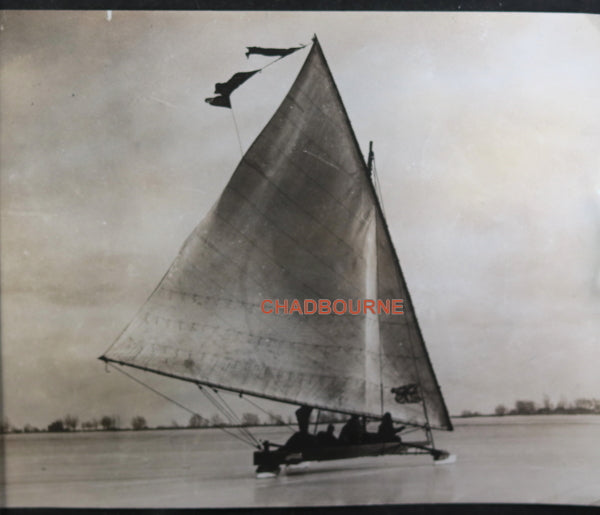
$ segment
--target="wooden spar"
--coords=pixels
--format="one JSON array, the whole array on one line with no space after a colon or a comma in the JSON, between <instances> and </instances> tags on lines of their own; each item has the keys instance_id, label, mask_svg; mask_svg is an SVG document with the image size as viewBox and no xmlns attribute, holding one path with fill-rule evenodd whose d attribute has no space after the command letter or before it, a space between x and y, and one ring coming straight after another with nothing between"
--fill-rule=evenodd
<instances>
[{"instance_id":1,"label":"wooden spar","mask_svg":"<svg viewBox=\"0 0 600 515\"><path fill-rule=\"evenodd\" d=\"M292 402L289 400L236 388L232 388L222 385L205 381L201 381L183 376L153 369L139 365L124 362L108 358L100 355L99 359L105 362L110 362L148 372L189 382L198 385L220 390L236 393L240 395L247 395L253 397L279 402L286 404L300 406L305 404L298 402ZM318 405L307 405L318 410L347 415L356 415L377 421L381 417L375 416L371 413L330 408ZM398 420L393 421L409 426L417 428L424 429L423 425L407 421Z\"/></svg>"}]
</instances>

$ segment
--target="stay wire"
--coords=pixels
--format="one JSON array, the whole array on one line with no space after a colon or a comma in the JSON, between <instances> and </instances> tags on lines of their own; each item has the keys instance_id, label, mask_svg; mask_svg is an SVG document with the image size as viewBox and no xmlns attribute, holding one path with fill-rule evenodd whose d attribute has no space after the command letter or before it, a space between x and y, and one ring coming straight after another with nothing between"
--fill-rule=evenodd
<instances>
[{"instance_id":1,"label":"stay wire","mask_svg":"<svg viewBox=\"0 0 600 515\"><path fill-rule=\"evenodd\" d=\"M224 414L231 424L235 424L235 421L232 420L228 413L223 410L223 409L218 403L208 392L208 388L204 388L202 385L198 385L201 391L211 403L215 407L222 413ZM227 434L234 437L243 442L253 447L257 447L258 444L252 440L251 436L247 439L246 439L232 431L227 430L221 426L222 427L218 427Z\"/></svg>"},{"instance_id":2,"label":"stay wire","mask_svg":"<svg viewBox=\"0 0 600 515\"><path fill-rule=\"evenodd\" d=\"M240 424L241 422L233 410L230 409L220 398L216 400L217 391L211 388L207 387L204 389L201 385L200 388L206 396L211 398L215 406L217 406L225 417L227 417L229 421L236 424Z\"/></svg>"},{"instance_id":3,"label":"stay wire","mask_svg":"<svg viewBox=\"0 0 600 515\"><path fill-rule=\"evenodd\" d=\"M198 413L175 400L162 393L141 380L130 374L124 370L109 362L105 362L106 364L111 366L114 369L131 379L135 382L145 387L159 396L168 401L173 403L184 410L193 415L202 416ZM251 446L255 447L254 443L247 441L243 439L237 435L228 431L221 427L220 429L231 436L238 439Z\"/></svg>"},{"instance_id":4,"label":"stay wire","mask_svg":"<svg viewBox=\"0 0 600 515\"><path fill-rule=\"evenodd\" d=\"M209 388L198 385L200 389L211 403L225 416L232 425L238 425L241 433L245 435L248 440L243 440L245 441L254 447L260 446L260 442L245 428L241 426L241 422L230 408L225 403L225 405L214 397Z\"/></svg>"},{"instance_id":5,"label":"stay wire","mask_svg":"<svg viewBox=\"0 0 600 515\"><path fill-rule=\"evenodd\" d=\"M109 365L124 375L128 377L139 384L147 388L153 392L166 400L171 402L193 415L197 415L202 416L196 412L185 406L179 402L169 397L132 375L113 364L108 362L105 362Z\"/></svg>"},{"instance_id":6,"label":"stay wire","mask_svg":"<svg viewBox=\"0 0 600 515\"><path fill-rule=\"evenodd\" d=\"M248 436L258 444L260 442L254 436L251 431L243 426L242 422L237 415L233 409L229 406L224 398L220 394L217 389L213 393L219 398L222 403L233 415L239 422L240 430L244 431Z\"/></svg>"},{"instance_id":7,"label":"stay wire","mask_svg":"<svg viewBox=\"0 0 600 515\"><path fill-rule=\"evenodd\" d=\"M241 156L243 159L244 153L238 126L234 113L233 106L231 106L230 110L231 112L237 137L238 142L240 150Z\"/></svg>"},{"instance_id":8,"label":"stay wire","mask_svg":"<svg viewBox=\"0 0 600 515\"><path fill-rule=\"evenodd\" d=\"M290 429L294 434L295 430L291 424L285 422L282 417L278 415L274 415L274 414L266 410L246 396L242 397L252 405L263 412L269 416L274 418L279 421L286 427Z\"/></svg>"},{"instance_id":9,"label":"stay wire","mask_svg":"<svg viewBox=\"0 0 600 515\"><path fill-rule=\"evenodd\" d=\"M237 426L237 421L231 415L212 395L208 387L206 388L201 385L197 385L201 391L217 410L226 417L230 424L236 424Z\"/></svg>"},{"instance_id":10,"label":"stay wire","mask_svg":"<svg viewBox=\"0 0 600 515\"><path fill-rule=\"evenodd\" d=\"M372 166L372 170L374 181L376 191L379 198L379 201L382 213L384 217L386 217L383 203L383 199L381 189L379 178L377 172L375 157L373 156Z\"/></svg>"}]
</instances>

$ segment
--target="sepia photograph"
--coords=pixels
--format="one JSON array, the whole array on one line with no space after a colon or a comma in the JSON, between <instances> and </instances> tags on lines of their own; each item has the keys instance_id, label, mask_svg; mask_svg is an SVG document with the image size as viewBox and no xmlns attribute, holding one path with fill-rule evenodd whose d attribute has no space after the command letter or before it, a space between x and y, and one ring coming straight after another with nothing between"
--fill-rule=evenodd
<instances>
[{"instance_id":1,"label":"sepia photograph","mask_svg":"<svg viewBox=\"0 0 600 515\"><path fill-rule=\"evenodd\" d=\"M235 508L482 503L600 506L600 156L600 16L591 14L492 12L81 11L0 10L0 359L0 507L157 508Z\"/></svg>"}]
</instances>

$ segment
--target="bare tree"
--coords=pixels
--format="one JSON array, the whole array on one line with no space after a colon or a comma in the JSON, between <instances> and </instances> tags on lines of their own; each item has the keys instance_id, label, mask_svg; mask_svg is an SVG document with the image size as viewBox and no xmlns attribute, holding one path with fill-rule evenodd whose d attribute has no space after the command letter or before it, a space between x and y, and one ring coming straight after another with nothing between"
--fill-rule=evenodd
<instances>
[{"instance_id":1,"label":"bare tree","mask_svg":"<svg viewBox=\"0 0 600 515\"><path fill-rule=\"evenodd\" d=\"M260 424L260 421L259 416L253 413L243 413L241 421L242 425L247 426L255 426Z\"/></svg>"},{"instance_id":2,"label":"bare tree","mask_svg":"<svg viewBox=\"0 0 600 515\"><path fill-rule=\"evenodd\" d=\"M133 430L143 430L148 428L146 420L143 416L134 416L131 421L131 425Z\"/></svg>"},{"instance_id":3,"label":"bare tree","mask_svg":"<svg viewBox=\"0 0 600 515\"><path fill-rule=\"evenodd\" d=\"M208 420L198 414L195 414L190 417L188 424L188 427L193 428L203 427L207 425L208 424Z\"/></svg>"},{"instance_id":4,"label":"bare tree","mask_svg":"<svg viewBox=\"0 0 600 515\"><path fill-rule=\"evenodd\" d=\"M63 420L59 419L58 419L49 424L48 427L48 431L51 432L61 432L66 430L64 426Z\"/></svg>"},{"instance_id":5,"label":"bare tree","mask_svg":"<svg viewBox=\"0 0 600 515\"><path fill-rule=\"evenodd\" d=\"M575 408L580 412L585 412L583 413L589 412L591 413L594 409L594 400L592 399L582 398L578 398L575 402Z\"/></svg>"},{"instance_id":6,"label":"bare tree","mask_svg":"<svg viewBox=\"0 0 600 515\"><path fill-rule=\"evenodd\" d=\"M106 430L112 430L116 429L116 418L113 416L108 416L106 415L101 418L100 423L103 429Z\"/></svg>"},{"instance_id":7,"label":"bare tree","mask_svg":"<svg viewBox=\"0 0 600 515\"><path fill-rule=\"evenodd\" d=\"M99 421L95 418L92 419L88 421L82 422L81 426L83 429L90 430L95 430L97 429L99 425Z\"/></svg>"},{"instance_id":8,"label":"bare tree","mask_svg":"<svg viewBox=\"0 0 600 515\"><path fill-rule=\"evenodd\" d=\"M63 419L63 423L66 430L74 431L77 427L78 423L78 417L67 414Z\"/></svg>"},{"instance_id":9,"label":"bare tree","mask_svg":"<svg viewBox=\"0 0 600 515\"><path fill-rule=\"evenodd\" d=\"M507 410L507 409L504 405L500 404L501 405L496 406L495 410L495 414L498 416L503 416L506 414Z\"/></svg>"},{"instance_id":10,"label":"bare tree","mask_svg":"<svg viewBox=\"0 0 600 515\"><path fill-rule=\"evenodd\" d=\"M7 418L3 418L0 422L0 434L8 433L9 432L11 428L11 424Z\"/></svg>"},{"instance_id":11,"label":"bare tree","mask_svg":"<svg viewBox=\"0 0 600 515\"><path fill-rule=\"evenodd\" d=\"M224 421L223 420L220 416L219 414L216 414L212 416L210 420L212 426L222 426L224 425Z\"/></svg>"},{"instance_id":12,"label":"bare tree","mask_svg":"<svg viewBox=\"0 0 600 515\"><path fill-rule=\"evenodd\" d=\"M535 409L535 404L533 401L523 400L518 400L515 404L516 413L521 415L523 414L527 415L535 413L536 407Z\"/></svg>"}]
</instances>

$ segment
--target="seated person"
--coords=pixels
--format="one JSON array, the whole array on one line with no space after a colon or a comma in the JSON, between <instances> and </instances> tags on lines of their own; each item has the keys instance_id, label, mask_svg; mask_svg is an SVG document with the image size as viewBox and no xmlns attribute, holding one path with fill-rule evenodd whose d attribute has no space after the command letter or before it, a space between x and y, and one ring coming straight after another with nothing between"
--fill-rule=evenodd
<instances>
[{"instance_id":1,"label":"seated person","mask_svg":"<svg viewBox=\"0 0 600 515\"><path fill-rule=\"evenodd\" d=\"M293 434L281 448L281 450L298 452L308 447L315 447L317 444L317 438L308 432L310 416L312 408L307 406L301 406L295 413L298 423L299 431Z\"/></svg>"},{"instance_id":2,"label":"seated person","mask_svg":"<svg viewBox=\"0 0 600 515\"><path fill-rule=\"evenodd\" d=\"M339 442L343 444L350 445L358 444L362 443L364 430L362 425L357 415L352 415L350 419L346 423L341 430L339 438Z\"/></svg>"},{"instance_id":3,"label":"seated person","mask_svg":"<svg viewBox=\"0 0 600 515\"><path fill-rule=\"evenodd\" d=\"M324 446L331 446L339 444L338 440L334 434L334 428L333 424L329 424L326 431L322 431L317 434L317 441L319 445Z\"/></svg>"},{"instance_id":4,"label":"seated person","mask_svg":"<svg viewBox=\"0 0 600 515\"><path fill-rule=\"evenodd\" d=\"M379 442L400 442L401 440L397 433L401 432L406 426L401 426L397 428L394 428L393 421L390 413L386 412L383 416L377 432L377 438Z\"/></svg>"}]
</instances>

